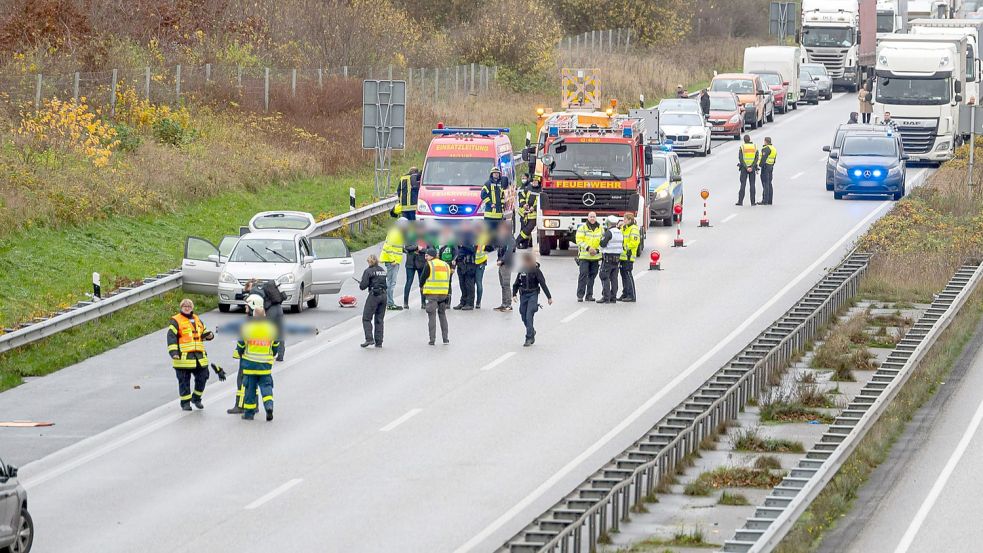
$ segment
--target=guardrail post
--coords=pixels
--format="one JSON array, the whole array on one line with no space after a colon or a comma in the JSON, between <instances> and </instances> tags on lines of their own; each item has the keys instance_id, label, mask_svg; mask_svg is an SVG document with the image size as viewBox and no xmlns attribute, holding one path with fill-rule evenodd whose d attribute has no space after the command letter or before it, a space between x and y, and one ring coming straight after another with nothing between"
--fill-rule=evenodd
<instances>
[{"instance_id":1,"label":"guardrail post","mask_svg":"<svg viewBox=\"0 0 983 553\"><path fill-rule=\"evenodd\" d=\"M620 527L620 515L621 497L623 492L620 490L614 494L611 499L611 528L612 532L618 532Z\"/></svg>"},{"instance_id":2,"label":"guardrail post","mask_svg":"<svg viewBox=\"0 0 983 553\"><path fill-rule=\"evenodd\" d=\"M597 527L596 514L588 517L588 551L592 553L596 551L597 539Z\"/></svg>"}]
</instances>

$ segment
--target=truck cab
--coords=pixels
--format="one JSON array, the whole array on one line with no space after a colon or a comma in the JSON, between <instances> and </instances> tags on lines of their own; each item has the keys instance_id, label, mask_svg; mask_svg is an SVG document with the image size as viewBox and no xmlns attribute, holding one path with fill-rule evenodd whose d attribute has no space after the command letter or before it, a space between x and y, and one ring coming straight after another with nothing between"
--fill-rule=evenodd
<instances>
[{"instance_id":1,"label":"truck cab","mask_svg":"<svg viewBox=\"0 0 983 553\"><path fill-rule=\"evenodd\" d=\"M979 20L959 19L919 19L911 22L909 32L915 36L935 35L955 37L965 37L967 41L966 62L966 75L964 83L964 96L968 100L974 97L978 103L980 99L980 87L979 83L981 64L979 49L983 21Z\"/></svg>"},{"instance_id":2,"label":"truck cab","mask_svg":"<svg viewBox=\"0 0 983 553\"><path fill-rule=\"evenodd\" d=\"M953 158L956 147L962 142L959 133L959 106L963 101L963 85L966 73L966 39L936 35L896 35L882 41L879 49L874 90L874 121L883 121L884 113L889 111L902 137L905 152L912 161L940 163Z\"/></svg>"},{"instance_id":3,"label":"truck cab","mask_svg":"<svg viewBox=\"0 0 983 553\"><path fill-rule=\"evenodd\" d=\"M855 92L861 84L865 69L873 65L876 45L876 0L803 0L801 42L805 52L805 61L823 64L827 69L835 86L841 86Z\"/></svg>"},{"instance_id":4,"label":"truck cab","mask_svg":"<svg viewBox=\"0 0 983 553\"><path fill-rule=\"evenodd\" d=\"M877 13L877 29L878 37L895 33L902 33L906 32L908 19L907 0L878 0L876 7Z\"/></svg>"},{"instance_id":5,"label":"truck cab","mask_svg":"<svg viewBox=\"0 0 983 553\"><path fill-rule=\"evenodd\" d=\"M422 172L417 211L417 218L453 223L468 219L481 219L484 214L480 196L482 187L489 177L492 168L498 167L503 177L508 179L509 187L505 190L506 206L506 216L510 216L515 192L515 170L512 147L507 128L444 128L439 124L432 132L434 136L428 148Z\"/></svg>"}]
</instances>

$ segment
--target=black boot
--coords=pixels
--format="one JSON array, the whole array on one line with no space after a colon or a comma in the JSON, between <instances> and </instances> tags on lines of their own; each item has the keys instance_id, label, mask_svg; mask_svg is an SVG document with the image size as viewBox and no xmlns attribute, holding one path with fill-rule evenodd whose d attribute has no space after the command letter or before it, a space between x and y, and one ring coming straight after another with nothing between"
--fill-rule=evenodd
<instances>
[{"instance_id":1,"label":"black boot","mask_svg":"<svg viewBox=\"0 0 983 553\"><path fill-rule=\"evenodd\" d=\"M267 411L266 412L266 421L272 421L274 416L273 414L273 410L271 409Z\"/></svg>"},{"instance_id":2,"label":"black boot","mask_svg":"<svg viewBox=\"0 0 983 553\"><path fill-rule=\"evenodd\" d=\"M244 410L240 407L237 406L227 410L227 414L243 414Z\"/></svg>"},{"instance_id":3,"label":"black boot","mask_svg":"<svg viewBox=\"0 0 983 553\"><path fill-rule=\"evenodd\" d=\"M367 340L361 344L362 349L363 348L366 348L373 344L374 343L373 340Z\"/></svg>"},{"instance_id":4,"label":"black boot","mask_svg":"<svg viewBox=\"0 0 983 553\"><path fill-rule=\"evenodd\" d=\"M181 400L180 405L182 410L187 411L191 411L192 409L190 404L190 400Z\"/></svg>"},{"instance_id":5,"label":"black boot","mask_svg":"<svg viewBox=\"0 0 983 553\"><path fill-rule=\"evenodd\" d=\"M198 409L204 409L204 406L202 402L201 398L195 398L192 400L192 404Z\"/></svg>"}]
</instances>

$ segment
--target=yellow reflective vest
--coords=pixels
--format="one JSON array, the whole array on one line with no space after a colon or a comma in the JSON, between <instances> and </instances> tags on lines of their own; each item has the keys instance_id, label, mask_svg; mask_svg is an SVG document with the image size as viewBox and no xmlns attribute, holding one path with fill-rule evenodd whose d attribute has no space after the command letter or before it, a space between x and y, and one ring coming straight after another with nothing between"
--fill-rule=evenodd
<instances>
[{"instance_id":1,"label":"yellow reflective vest","mask_svg":"<svg viewBox=\"0 0 983 553\"><path fill-rule=\"evenodd\" d=\"M575 239L578 246L578 258L584 260L600 260L602 256L600 250L600 244L604 231L600 224L597 224L596 229L591 230L585 222L577 230ZM595 250L595 254L589 253L591 248Z\"/></svg>"},{"instance_id":2,"label":"yellow reflective vest","mask_svg":"<svg viewBox=\"0 0 983 553\"><path fill-rule=\"evenodd\" d=\"M190 319L181 313L171 317L168 340L168 353L178 352L180 356L176 359L172 359L172 366L177 369L193 369L199 366L208 367L208 361L204 346L204 335L206 331L205 326L197 315L193 314Z\"/></svg>"},{"instance_id":3,"label":"yellow reflective vest","mask_svg":"<svg viewBox=\"0 0 983 553\"><path fill-rule=\"evenodd\" d=\"M741 145L740 152L741 159L745 168L755 166L758 159L758 154L756 146L751 143L745 143Z\"/></svg>"},{"instance_id":4,"label":"yellow reflective vest","mask_svg":"<svg viewBox=\"0 0 983 553\"><path fill-rule=\"evenodd\" d=\"M763 148L767 148L769 151L767 157L763 161L766 165L773 166L777 159L777 150L774 145L767 145Z\"/></svg>"},{"instance_id":5,"label":"yellow reflective vest","mask_svg":"<svg viewBox=\"0 0 983 553\"><path fill-rule=\"evenodd\" d=\"M422 292L425 296L430 295L448 295L450 291L451 269L447 263L438 259L428 260L429 271L429 275L427 279L424 283Z\"/></svg>"},{"instance_id":6,"label":"yellow reflective vest","mask_svg":"<svg viewBox=\"0 0 983 553\"><path fill-rule=\"evenodd\" d=\"M489 234L486 230L479 233L476 242L475 263L479 265L487 263L488 253L485 248L489 244L490 238Z\"/></svg>"},{"instance_id":7,"label":"yellow reflective vest","mask_svg":"<svg viewBox=\"0 0 983 553\"><path fill-rule=\"evenodd\" d=\"M243 375L267 375L271 374L273 362L279 346L279 342L276 325L268 319L257 319L249 321L243 325L234 356L244 360L241 368Z\"/></svg>"},{"instance_id":8,"label":"yellow reflective vest","mask_svg":"<svg viewBox=\"0 0 983 553\"><path fill-rule=\"evenodd\" d=\"M399 263L402 261L404 241L404 236L402 231L398 228L394 226L387 234L382 250L379 261L383 263Z\"/></svg>"},{"instance_id":9,"label":"yellow reflective vest","mask_svg":"<svg viewBox=\"0 0 983 553\"><path fill-rule=\"evenodd\" d=\"M624 237L623 244L623 251L620 257L620 260L625 261L633 261L635 260L640 242L640 232L638 226L634 224L630 225L626 225L621 229Z\"/></svg>"},{"instance_id":10,"label":"yellow reflective vest","mask_svg":"<svg viewBox=\"0 0 983 553\"><path fill-rule=\"evenodd\" d=\"M416 212L417 208L418 199L414 193L412 184L414 175L405 175L401 177L397 190L400 208L399 213Z\"/></svg>"}]
</instances>

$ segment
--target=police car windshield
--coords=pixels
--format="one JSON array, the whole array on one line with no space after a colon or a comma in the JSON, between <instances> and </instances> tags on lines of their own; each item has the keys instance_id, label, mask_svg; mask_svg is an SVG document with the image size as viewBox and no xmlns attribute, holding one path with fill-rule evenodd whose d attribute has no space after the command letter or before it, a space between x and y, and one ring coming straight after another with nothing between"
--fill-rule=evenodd
<instances>
[{"instance_id":1,"label":"police car windshield","mask_svg":"<svg viewBox=\"0 0 983 553\"><path fill-rule=\"evenodd\" d=\"M241 239L231 254L229 262L270 263L296 263L297 259L295 244L293 240L277 239Z\"/></svg>"},{"instance_id":2,"label":"police car windshield","mask_svg":"<svg viewBox=\"0 0 983 553\"><path fill-rule=\"evenodd\" d=\"M561 145L551 144L549 152L553 157L555 164L550 172L556 179L612 179L621 180L630 177L633 172L632 148L627 144L589 142L591 143L580 143L564 141Z\"/></svg>"},{"instance_id":3,"label":"police car windshield","mask_svg":"<svg viewBox=\"0 0 983 553\"><path fill-rule=\"evenodd\" d=\"M490 171L494 164L494 160L489 158L428 158L423 169L421 185L440 186L482 186L488 179Z\"/></svg>"},{"instance_id":4,"label":"police car windshield","mask_svg":"<svg viewBox=\"0 0 983 553\"><path fill-rule=\"evenodd\" d=\"M844 140L841 150L841 156L867 156L890 157L897 157L896 141L893 137L879 136L847 136Z\"/></svg>"},{"instance_id":5,"label":"police car windshield","mask_svg":"<svg viewBox=\"0 0 983 553\"><path fill-rule=\"evenodd\" d=\"M666 113L661 116L660 124L670 126L702 126L704 121L701 115L687 113L683 114L677 113Z\"/></svg>"},{"instance_id":6,"label":"police car windshield","mask_svg":"<svg viewBox=\"0 0 983 553\"><path fill-rule=\"evenodd\" d=\"M711 91L719 91L732 92L736 94L751 94L755 93L755 89L753 81L749 79L714 79L710 88Z\"/></svg>"}]
</instances>

